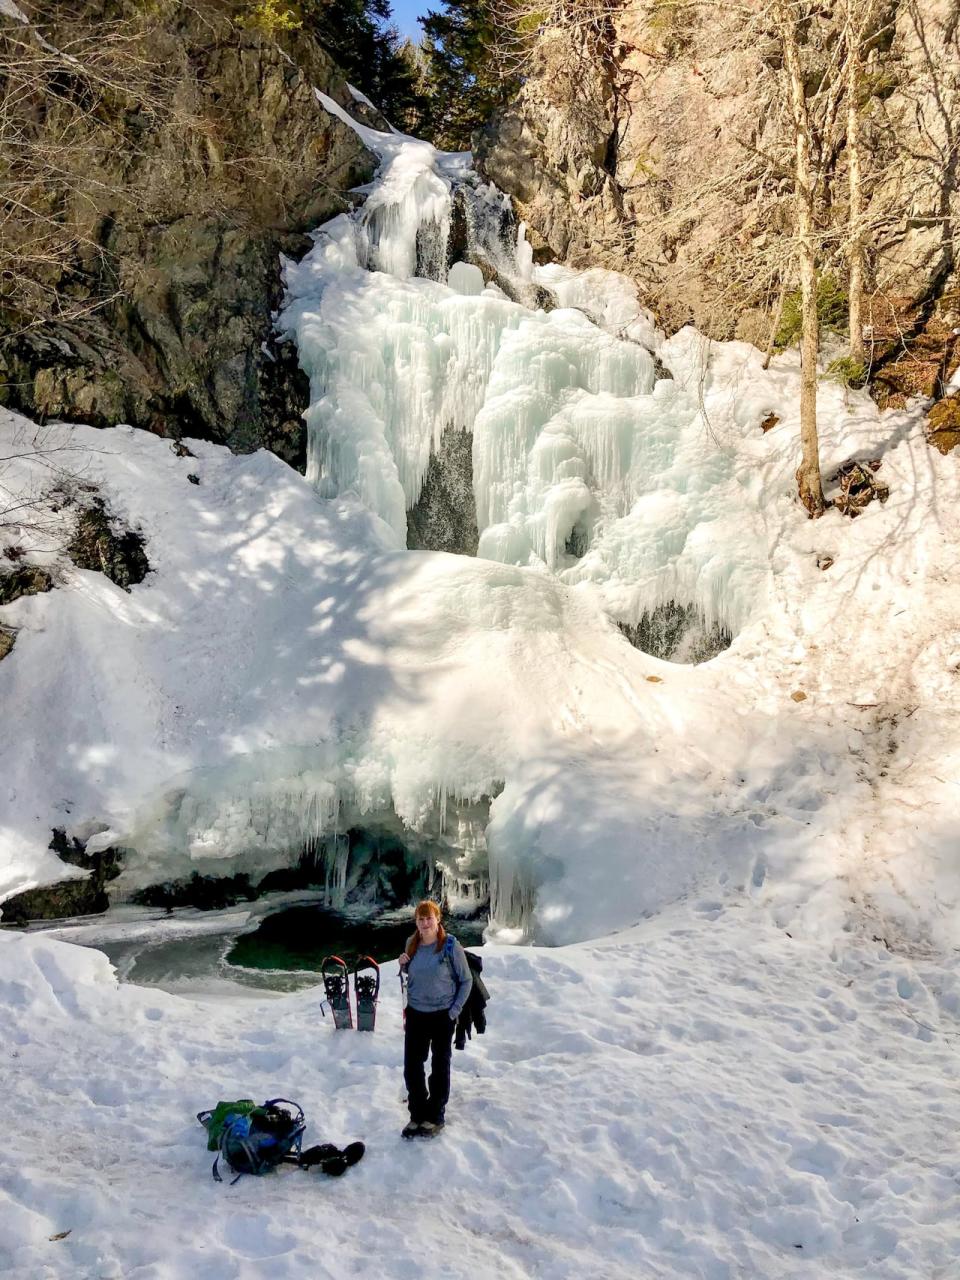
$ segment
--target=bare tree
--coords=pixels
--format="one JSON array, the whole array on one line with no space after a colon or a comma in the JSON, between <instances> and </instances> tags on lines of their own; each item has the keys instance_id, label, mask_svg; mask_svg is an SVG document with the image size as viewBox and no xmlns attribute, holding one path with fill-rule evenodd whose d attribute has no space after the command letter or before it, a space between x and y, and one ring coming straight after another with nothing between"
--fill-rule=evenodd
<instances>
[{"instance_id":1,"label":"bare tree","mask_svg":"<svg viewBox=\"0 0 960 1280\"><path fill-rule=\"evenodd\" d=\"M819 348L819 331L817 310L818 250L813 126L808 104L800 55L798 25L809 18L808 6L784 0L773 0L772 15L783 51L794 128L794 199L797 249L800 277L802 314L800 414L801 462L797 472L799 498L812 518L822 515L825 508L820 469L816 403Z\"/></svg>"},{"instance_id":2,"label":"bare tree","mask_svg":"<svg viewBox=\"0 0 960 1280\"><path fill-rule=\"evenodd\" d=\"M596 251L605 265L633 274L668 326L691 318L716 337L733 332L737 317L748 313L743 335L772 351L799 312L802 370L799 498L813 517L826 507L818 460L816 393L821 344L818 301L831 327L849 330L849 357L836 372L842 377L865 365L864 335L869 295L880 289L938 295L956 264L956 198L960 113L959 0L841 0L829 5L803 0L644 0L646 23L638 21L636 0L490 0L514 57L542 85L530 97L529 122L536 135L540 113L565 110L562 84L551 102L551 75L564 50L553 29L570 32L571 57L596 34L589 52L606 59L615 97L610 114L617 128L631 129L629 162L619 165L621 134L611 139L598 184L607 184L596 212L577 218L583 194L571 192L572 217L552 216L557 200L546 199L544 226L575 244L581 260ZM721 134L722 157L707 165L682 150L687 128L706 147ZM731 83L730 65L755 78L749 93ZM548 176L561 191L570 172L560 164ZM750 119L737 116L738 94L757 108ZM553 144L564 139L563 121L551 127ZM629 120L649 123L649 143ZM549 63L542 51L552 42L560 51ZM588 145L599 135L583 130Z\"/></svg>"},{"instance_id":3,"label":"bare tree","mask_svg":"<svg viewBox=\"0 0 960 1280\"><path fill-rule=\"evenodd\" d=\"M44 539L61 524L54 513L65 497L83 483L82 474L87 451L71 443L61 426L39 426L24 419L17 422L0 443L0 557L16 558L25 551L21 539L34 534ZM15 549L14 555L9 554L11 544ZM9 476L15 470L16 478Z\"/></svg>"},{"instance_id":4,"label":"bare tree","mask_svg":"<svg viewBox=\"0 0 960 1280\"><path fill-rule=\"evenodd\" d=\"M174 98L177 76L152 53L152 33L160 8L132 9L128 17L94 20L79 1L50 7L23 0L20 6L0 11L0 217L0 326L8 333L53 320L73 320L117 296L99 233L105 218L153 197L125 179L121 165L138 160L129 121L134 120L143 138L159 127L176 129L184 146L192 123ZM97 297L71 287L78 268L102 281Z\"/></svg>"},{"instance_id":5,"label":"bare tree","mask_svg":"<svg viewBox=\"0 0 960 1280\"><path fill-rule=\"evenodd\" d=\"M863 191L861 165L860 98L861 90L861 65L863 37L873 6L873 0L844 0L843 16L846 46L846 142L849 212L848 279L849 354L851 359L862 365L866 362L863 332L863 303L865 266L862 222L863 212Z\"/></svg>"}]
</instances>

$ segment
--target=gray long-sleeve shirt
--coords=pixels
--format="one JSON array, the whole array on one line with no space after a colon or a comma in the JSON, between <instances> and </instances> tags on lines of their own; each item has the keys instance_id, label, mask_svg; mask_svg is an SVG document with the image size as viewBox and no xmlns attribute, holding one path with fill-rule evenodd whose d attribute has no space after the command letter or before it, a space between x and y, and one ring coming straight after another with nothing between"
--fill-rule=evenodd
<instances>
[{"instance_id":1,"label":"gray long-sleeve shirt","mask_svg":"<svg viewBox=\"0 0 960 1280\"><path fill-rule=\"evenodd\" d=\"M408 964L408 1004L419 1012L434 1012L447 1009L453 1021L458 1018L471 990L472 978L463 948L458 941L452 939L453 945L449 956L437 952L435 945L421 944Z\"/></svg>"}]
</instances>

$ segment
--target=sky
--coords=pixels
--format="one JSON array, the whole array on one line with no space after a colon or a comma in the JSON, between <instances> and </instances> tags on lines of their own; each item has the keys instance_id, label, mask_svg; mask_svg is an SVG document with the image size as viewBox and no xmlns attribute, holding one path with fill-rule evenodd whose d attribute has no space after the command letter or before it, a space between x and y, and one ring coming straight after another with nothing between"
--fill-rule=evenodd
<instances>
[{"instance_id":1,"label":"sky","mask_svg":"<svg viewBox=\"0 0 960 1280\"><path fill-rule=\"evenodd\" d=\"M422 36L422 30L417 19L431 8L439 10L442 6L440 0L392 0L391 6L392 12L392 20L402 35L418 41Z\"/></svg>"}]
</instances>

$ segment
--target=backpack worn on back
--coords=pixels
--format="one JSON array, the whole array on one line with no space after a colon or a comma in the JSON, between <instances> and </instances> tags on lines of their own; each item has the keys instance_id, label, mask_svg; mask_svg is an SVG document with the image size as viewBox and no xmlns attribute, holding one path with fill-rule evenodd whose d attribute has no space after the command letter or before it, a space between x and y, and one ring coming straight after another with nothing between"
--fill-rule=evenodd
<instances>
[{"instance_id":1,"label":"backpack worn on back","mask_svg":"<svg viewBox=\"0 0 960 1280\"><path fill-rule=\"evenodd\" d=\"M222 1181L218 1168L221 1155L236 1174L235 1182L245 1173L259 1175L269 1172L293 1153L295 1159L299 1157L305 1125L304 1114L298 1104L282 1098L265 1101L260 1107L248 1098L233 1102L219 1102L213 1110L198 1113L197 1118L208 1132L208 1149L218 1151L211 1173L216 1181Z\"/></svg>"}]
</instances>

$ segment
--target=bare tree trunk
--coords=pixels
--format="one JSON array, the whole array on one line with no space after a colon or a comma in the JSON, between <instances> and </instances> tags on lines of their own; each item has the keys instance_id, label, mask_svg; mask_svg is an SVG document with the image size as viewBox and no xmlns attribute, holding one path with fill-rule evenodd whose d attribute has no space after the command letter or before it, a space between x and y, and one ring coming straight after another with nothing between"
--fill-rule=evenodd
<instances>
[{"instance_id":1,"label":"bare tree trunk","mask_svg":"<svg viewBox=\"0 0 960 1280\"><path fill-rule=\"evenodd\" d=\"M862 226L863 204L861 169L860 120L859 94L860 89L861 43L862 34L855 10L855 0L846 0L847 52L847 127L846 140L848 167L849 205L848 223L850 239L848 252L849 346L849 357L864 366L866 359L863 332L864 254Z\"/></svg>"},{"instance_id":2,"label":"bare tree trunk","mask_svg":"<svg viewBox=\"0 0 960 1280\"><path fill-rule=\"evenodd\" d=\"M800 269L802 320L800 413L801 419L801 462L796 474L800 499L812 519L822 515L825 508L820 469L816 406L819 336L817 310L818 267L815 219L815 200L813 167L811 157L811 124L806 99L797 36L798 13L788 0L778 0L775 9L788 79L795 134L795 212L798 256Z\"/></svg>"}]
</instances>

